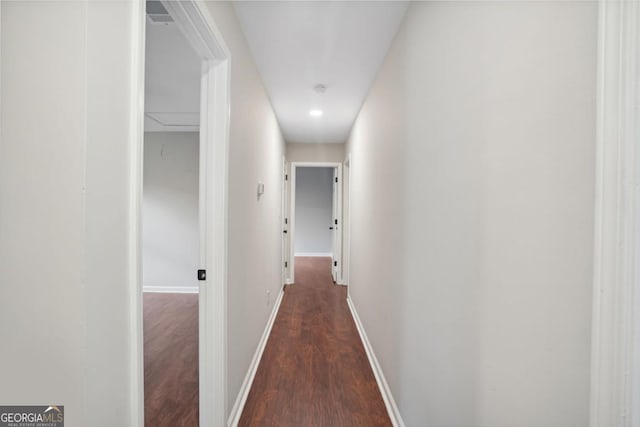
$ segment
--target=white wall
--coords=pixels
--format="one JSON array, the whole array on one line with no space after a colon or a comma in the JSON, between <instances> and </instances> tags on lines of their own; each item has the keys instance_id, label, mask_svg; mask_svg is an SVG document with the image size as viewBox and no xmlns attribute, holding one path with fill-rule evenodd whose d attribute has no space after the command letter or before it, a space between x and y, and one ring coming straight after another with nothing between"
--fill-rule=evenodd
<instances>
[{"instance_id":1,"label":"white wall","mask_svg":"<svg viewBox=\"0 0 640 427\"><path fill-rule=\"evenodd\" d=\"M128 241L129 187L130 107L131 31L135 2L45 2L1 1L2 22L0 177L0 333L3 351L0 357L0 401L4 404L47 404L52 401L64 405L68 426L95 426L130 425L130 377L129 345L132 326L128 295L129 254Z\"/></svg>"},{"instance_id":2,"label":"white wall","mask_svg":"<svg viewBox=\"0 0 640 427\"><path fill-rule=\"evenodd\" d=\"M352 157L350 292L407 426L462 427L583 427L588 425L594 178L595 115L596 3L592 2L413 2L358 118L347 147Z\"/></svg>"},{"instance_id":3,"label":"white wall","mask_svg":"<svg viewBox=\"0 0 640 427\"><path fill-rule=\"evenodd\" d=\"M139 326L131 315L129 226L131 181L129 152L135 136L130 108L132 56L136 35L131 33L138 2L72 2L51 0L45 2L1 1L2 23L0 185L0 330L4 350L0 356L0 401L6 404L39 404L53 402L64 404L69 426L132 426L131 405L135 398L129 386L135 373L129 356L131 335ZM285 149L278 125L230 5L225 2L206 3L232 52L229 223L229 337L229 395L232 404L281 285L280 258L281 233L280 220L281 159ZM255 191L258 179L265 183L266 193L258 202ZM267 302L266 291L272 292Z\"/></svg>"},{"instance_id":4,"label":"white wall","mask_svg":"<svg viewBox=\"0 0 640 427\"><path fill-rule=\"evenodd\" d=\"M315 143L286 143L286 158L288 162L343 162L345 158L345 144Z\"/></svg>"},{"instance_id":5,"label":"white wall","mask_svg":"<svg viewBox=\"0 0 640 427\"><path fill-rule=\"evenodd\" d=\"M233 404L252 359L276 298L282 286L281 264L282 229L281 225L282 163L285 147L278 124L230 2L206 2L207 6L216 22L231 53L231 96L229 166L228 299L228 411ZM264 183L265 192L258 200L256 192L259 181Z\"/></svg>"},{"instance_id":6,"label":"white wall","mask_svg":"<svg viewBox=\"0 0 640 427\"><path fill-rule=\"evenodd\" d=\"M333 186L334 168L324 167L297 167L296 171L295 224L295 256L310 256L323 254L330 256L333 250L332 245L332 233L329 229L332 223L333 215Z\"/></svg>"},{"instance_id":7,"label":"white wall","mask_svg":"<svg viewBox=\"0 0 640 427\"><path fill-rule=\"evenodd\" d=\"M199 195L198 191L199 177L199 134L195 132L146 132L144 136L144 183L143 216L143 282L145 291L179 290L198 292L198 283L196 273L199 263Z\"/></svg>"}]
</instances>

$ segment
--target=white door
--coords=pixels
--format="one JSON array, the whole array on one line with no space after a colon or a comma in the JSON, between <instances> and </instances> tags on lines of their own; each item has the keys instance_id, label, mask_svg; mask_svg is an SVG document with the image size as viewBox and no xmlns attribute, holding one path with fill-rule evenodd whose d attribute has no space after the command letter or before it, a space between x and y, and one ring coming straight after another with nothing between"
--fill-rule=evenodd
<instances>
[{"instance_id":1,"label":"white door","mask_svg":"<svg viewBox=\"0 0 640 427\"><path fill-rule=\"evenodd\" d=\"M338 183L338 168L334 168L333 181L332 215L332 222L329 227L331 231L332 239L332 262L331 269L333 282L336 282L338 275L338 266L339 251L338 226L339 228L338 219L338 198L339 194Z\"/></svg>"},{"instance_id":2,"label":"white door","mask_svg":"<svg viewBox=\"0 0 640 427\"><path fill-rule=\"evenodd\" d=\"M284 284L288 282L289 276L289 262L290 264L289 255L290 251L289 244L290 239L289 234L289 179L286 161L283 156L282 195L282 270L282 283Z\"/></svg>"}]
</instances>

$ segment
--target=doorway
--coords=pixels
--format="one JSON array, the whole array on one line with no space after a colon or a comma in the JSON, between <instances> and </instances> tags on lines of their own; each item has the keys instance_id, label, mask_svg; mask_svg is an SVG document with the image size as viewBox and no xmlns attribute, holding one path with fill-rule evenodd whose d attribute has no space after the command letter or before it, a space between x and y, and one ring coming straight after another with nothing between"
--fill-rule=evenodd
<instances>
[{"instance_id":1,"label":"doorway","mask_svg":"<svg viewBox=\"0 0 640 427\"><path fill-rule=\"evenodd\" d=\"M331 276L334 283L343 284L342 273L342 163L321 163L293 162L290 167L291 181L289 200L290 221L287 234L284 240L289 248L289 271L287 283L295 283L295 257L326 257L331 259Z\"/></svg>"},{"instance_id":2,"label":"doorway","mask_svg":"<svg viewBox=\"0 0 640 427\"><path fill-rule=\"evenodd\" d=\"M142 225L144 370L144 417L146 426L176 425L182 423L197 426L199 418L199 362L198 351L199 283L196 274L200 264L200 236L203 231L199 222L200 200L199 186L200 142L200 96L201 60L161 1L146 1L145 94Z\"/></svg>"},{"instance_id":3,"label":"doorway","mask_svg":"<svg viewBox=\"0 0 640 427\"><path fill-rule=\"evenodd\" d=\"M148 195L143 193L143 170L148 169L152 160L143 155L143 147L152 140L144 132L158 126L160 132L173 133L163 138L148 155L155 155L162 165L182 157L172 165L179 168L179 174L188 175L192 185L195 178L197 188L182 186L178 204L184 208L189 205L189 222L181 221L179 227L172 228L173 236L189 234L188 230L195 230L196 238L190 240L188 253L173 253L171 259L161 264L165 267L178 259L189 259L181 264L186 290L179 295L196 295L197 300L189 309L196 313L188 322L197 329L195 340L197 348L195 377L198 398L195 425L226 425L226 306L227 184L229 107L229 52L204 4L195 0L141 2L137 30L139 38L138 57L140 61L136 78L137 98L131 100L136 105L137 141L131 152L134 185L132 193L132 273L138 285L132 290L133 312L138 327L132 349L134 356L132 387L138 391L133 410L138 425L142 425L144 417L144 349L143 312L144 286L149 290L155 285L145 280L151 277L150 257L145 254L146 244L159 233L146 233L147 241L143 237L146 211L149 207ZM159 99L145 93L145 76L148 89L154 69L146 70L145 46L153 25L172 27L173 33L181 34L195 58L195 70L192 74L197 95L195 112L192 97L184 86L176 88L177 105L168 110L156 106ZM190 155L176 153L184 151L174 140L181 131L191 148ZM177 291L178 284L155 284L156 290ZM173 310L177 317L187 309L183 307ZM161 47L166 48L172 43L165 40ZM186 200L196 200L197 204L188 204ZM194 210L197 225L192 224Z\"/></svg>"}]
</instances>

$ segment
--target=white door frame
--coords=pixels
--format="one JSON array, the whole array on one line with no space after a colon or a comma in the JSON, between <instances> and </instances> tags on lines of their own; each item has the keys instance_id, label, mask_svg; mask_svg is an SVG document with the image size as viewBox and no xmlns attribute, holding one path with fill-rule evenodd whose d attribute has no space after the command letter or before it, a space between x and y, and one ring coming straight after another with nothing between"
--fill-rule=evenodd
<instances>
[{"instance_id":1,"label":"white door frame","mask_svg":"<svg viewBox=\"0 0 640 427\"><path fill-rule=\"evenodd\" d=\"M282 245L282 260L281 264L282 272L282 284L288 284L289 270L289 264L291 263L289 259L289 246L290 242L289 237L289 219L288 200L289 196L288 179L288 165L286 161L286 156L282 155L282 205L281 209Z\"/></svg>"},{"instance_id":2,"label":"white door frame","mask_svg":"<svg viewBox=\"0 0 640 427\"><path fill-rule=\"evenodd\" d=\"M200 190L201 269L207 269L207 280L200 282L199 305L199 424L203 426L226 426L227 390L226 355L227 217L228 148L230 91L229 74L231 56L219 31L204 3L198 0L163 1L163 4L202 60L200 131L200 167L207 171L201 175ZM130 295L132 323L137 328L132 335L131 352L132 425L144 426L144 400L142 306L142 280L141 209L143 190L144 78L146 10L144 0L137 0L134 6L132 63L132 113L131 180L132 184L130 221L131 281Z\"/></svg>"},{"instance_id":3,"label":"white door frame","mask_svg":"<svg viewBox=\"0 0 640 427\"><path fill-rule=\"evenodd\" d=\"M590 427L640 427L640 142L640 3L633 1L617 1L601 0L599 4L596 188L593 314Z\"/></svg>"},{"instance_id":4,"label":"white door frame","mask_svg":"<svg viewBox=\"0 0 640 427\"><path fill-rule=\"evenodd\" d=\"M350 221L351 215L351 197L352 167L351 154L348 153L344 162L342 185L343 197L343 225L342 229L343 245L341 279L341 284L349 285L351 248L351 225Z\"/></svg>"},{"instance_id":5,"label":"white door frame","mask_svg":"<svg viewBox=\"0 0 640 427\"><path fill-rule=\"evenodd\" d=\"M342 265L342 243L339 238L342 234L343 225L342 220L338 221L338 217L341 212L341 203L340 190L342 182L342 175L338 180L339 168L333 168L332 181L332 196L331 211L332 209L330 228L331 232L331 254L332 258L331 273L333 282L336 283L340 280L340 277L338 265Z\"/></svg>"},{"instance_id":6,"label":"white door frame","mask_svg":"<svg viewBox=\"0 0 640 427\"><path fill-rule=\"evenodd\" d=\"M338 187L338 202L337 211L339 227L340 232L336 236L337 240L336 245L339 254L334 254L334 258L341 260L343 220L342 209L342 188L343 182L342 167L342 163L338 162L291 162L290 166L291 182L289 198L290 202L289 231L289 276L286 283L292 285L295 281L295 230L296 220L295 216L296 192L296 175L298 167L320 167L337 168L339 184ZM345 284L342 279L342 263L338 262L337 283L342 285Z\"/></svg>"}]
</instances>

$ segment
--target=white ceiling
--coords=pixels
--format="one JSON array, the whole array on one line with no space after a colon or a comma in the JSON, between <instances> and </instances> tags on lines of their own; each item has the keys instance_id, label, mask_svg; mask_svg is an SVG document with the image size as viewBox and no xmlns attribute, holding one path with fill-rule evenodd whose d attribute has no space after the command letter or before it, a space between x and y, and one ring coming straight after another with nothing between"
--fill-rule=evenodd
<instances>
[{"instance_id":1,"label":"white ceiling","mask_svg":"<svg viewBox=\"0 0 640 427\"><path fill-rule=\"evenodd\" d=\"M282 129L285 139L289 142L316 143L342 143L346 141L354 121L405 13L408 1L243 1L234 3L235 10L251 49ZM315 84L324 84L327 88L323 95L312 90ZM321 117L310 117L310 109L321 109L325 114Z\"/></svg>"},{"instance_id":2,"label":"white ceiling","mask_svg":"<svg viewBox=\"0 0 640 427\"><path fill-rule=\"evenodd\" d=\"M233 4L279 121L287 142L345 143L362 103L405 13L408 1L240 1ZM145 131L197 131L199 126L199 97L201 62L175 23L155 23L147 19L145 91ZM310 109L321 109L324 113L322 117L310 117ZM317 84L327 85L325 93L318 93L312 89Z\"/></svg>"},{"instance_id":3,"label":"white ceiling","mask_svg":"<svg viewBox=\"0 0 640 427\"><path fill-rule=\"evenodd\" d=\"M145 80L145 131L198 131L199 125L201 61L187 40L183 35L175 23L155 23L147 18Z\"/></svg>"}]
</instances>

